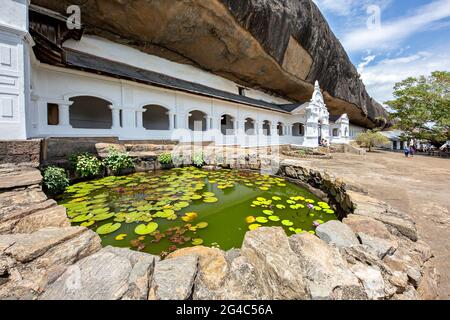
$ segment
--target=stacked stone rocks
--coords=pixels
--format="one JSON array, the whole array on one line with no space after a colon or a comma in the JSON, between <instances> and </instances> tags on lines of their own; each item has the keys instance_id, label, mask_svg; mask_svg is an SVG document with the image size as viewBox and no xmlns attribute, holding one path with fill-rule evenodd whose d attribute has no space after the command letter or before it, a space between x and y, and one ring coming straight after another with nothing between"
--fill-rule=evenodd
<instances>
[{"instance_id":1,"label":"stacked stone rocks","mask_svg":"<svg viewBox=\"0 0 450 320\"><path fill-rule=\"evenodd\" d=\"M433 299L436 295L437 274L430 262L432 255L430 248L419 240L413 221L405 214L395 210L386 204L361 193L349 190L345 183L323 172L290 162L282 164L280 173L322 187L341 204L341 208L351 208L343 222L331 221L318 227L316 236L306 233L288 237L281 228L261 228L246 234L242 247L225 252L215 248L195 247L177 250L162 261L158 257L135 251L110 247L102 248L99 235L83 227L71 227L62 207L47 198L41 189L41 174L36 168L11 166L0 168L0 299L143 299L384 299Z\"/></svg>"}]
</instances>

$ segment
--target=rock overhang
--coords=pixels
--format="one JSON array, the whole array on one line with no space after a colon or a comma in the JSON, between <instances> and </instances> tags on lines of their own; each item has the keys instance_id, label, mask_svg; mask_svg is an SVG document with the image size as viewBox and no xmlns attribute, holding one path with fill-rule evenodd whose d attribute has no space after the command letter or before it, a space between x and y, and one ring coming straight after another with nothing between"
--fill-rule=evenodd
<instances>
[{"instance_id":1,"label":"rock overhang","mask_svg":"<svg viewBox=\"0 0 450 320\"><path fill-rule=\"evenodd\" d=\"M382 106L370 98L355 68L319 10L311 0L258 0L240 1L224 0L154 1L100 0L77 1L33 0L32 3L65 14L67 6L75 3L81 6L82 22L86 27L86 33L100 36L176 62L190 64L250 87L274 93L297 102L305 102L309 100L314 89L313 82L319 79L331 115L347 113L352 122L367 127L375 127L377 117L388 117Z\"/></svg>"}]
</instances>

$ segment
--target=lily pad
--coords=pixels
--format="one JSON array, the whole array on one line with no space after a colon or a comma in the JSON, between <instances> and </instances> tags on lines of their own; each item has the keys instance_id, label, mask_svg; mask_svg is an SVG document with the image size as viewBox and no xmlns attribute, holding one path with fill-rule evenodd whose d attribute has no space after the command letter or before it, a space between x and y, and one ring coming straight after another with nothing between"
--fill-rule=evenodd
<instances>
[{"instance_id":1,"label":"lily pad","mask_svg":"<svg viewBox=\"0 0 450 320\"><path fill-rule=\"evenodd\" d=\"M72 222L78 223L79 222L83 222L91 219L94 216L91 214L85 214L87 215L82 215L76 216L76 217L72 219Z\"/></svg>"},{"instance_id":2,"label":"lily pad","mask_svg":"<svg viewBox=\"0 0 450 320\"><path fill-rule=\"evenodd\" d=\"M86 221L81 223L80 226L87 227L93 226L92 225L96 222L92 220L88 221Z\"/></svg>"},{"instance_id":3,"label":"lily pad","mask_svg":"<svg viewBox=\"0 0 450 320\"><path fill-rule=\"evenodd\" d=\"M96 232L101 235L104 235L112 233L119 229L121 227L121 223L107 223L97 228Z\"/></svg>"},{"instance_id":4,"label":"lily pad","mask_svg":"<svg viewBox=\"0 0 450 320\"><path fill-rule=\"evenodd\" d=\"M218 199L214 197L207 197L209 198L205 198L204 197L203 202L208 203L214 203L218 201Z\"/></svg>"},{"instance_id":5,"label":"lily pad","mask_svg":"<svg viewBox=\"0 0 450 320\"><path fill-rule=\"evenodd\" d=\"M262 212L266 215L270 215L269 216L275 213L271 210L265 210Z\"/></svg>"},{"instance_id":6,"label":"lily pad","mask_svg":"<svg viewBox=\"0 0 450 320\"><path fill-rule=\"evenodd\" d=\"M258 228L262 226L259 224L250 224L252 225L248 225L250 226L248 227L250 231L256 230Z\"/></svg>"},{"instance_id":7,"label":"lily pad","mask_svg":"<svg viewBox=\"0 0 450 320\"><path fill-rule=\"evenodd\" d=\"M258 217L254 220L256 220L256 222L261 223L263 224L268 222L268 219L265 217Z\"/></svg>"},{"instance_id":8,"label":"lily pad","mask_svg":"<svg viewBox=\"0 0 450 320\"><path fill-rule=\"evenodd\" d=\"M203 244L204 240L203 242L203 239L199 238L194 238L196 239L192 239L192 245L197 246Z\"/></svg>"},{"instance_id":9,"label":"lily pad","mask_svg":"<svg viewBox=\"0 0 450 320\"><path fill-rule=\"evenodd\" d=\"M293 226L294 224L292 221L288 220L284 220L280 223L282 223L282 225L289 227Z\"/></svg>"},{"instance_id":10,"label":"lily pad","mask_svg":"<svg viewBox=\"0 0 450 320\"><path fill-rule=\"evenodd\" d=\"M273 216L269 216L268 219L271 221L276 222L280 221L280 217L279 216L271 215Z\"/></svg>"},{"instance_id":11,"label":"lily pad","mask_svg":"<svg viewBox=\"0 0 450 320\"><path fill-rule=\"evenodd\" d=\"M157 230L159 226L156 222L151 222L147 224L148 225L142 224L138 225L135 229L134 232L139 235L147 235Z\"/></svg>"},{"instance_id":12,"label":"lily pad","mask_svg":"<svg viewBox=\"0 0 450 320\"><path fill-rule=\"evenodd\" d=\"M125 239L126 236L127 238L127 234L120 234L116 236L115 239L115 240L120 241Z\"/></svg>"},{"instance_id":13,"label":"lily pad","mask_svg":"<svg viewBox=\"0 0 450 320\"><path fill-rule=\"evenodd\" d=\"M208 225L208 223L206 222L200 222L195 226L199 229L203 229L207 227Z\"/></svg>"},{"instance_id":14,"label":"lily pad","mask_svg":"<svg viewBox=\"0 0 450 320\"><path fill-rule=\"evenodd\" d=\"M101 221L109 219L115 215L112 213L104 213L102 214L98 214L94 216L91 220L96 221Z\"/></svg>"}]
</instances>

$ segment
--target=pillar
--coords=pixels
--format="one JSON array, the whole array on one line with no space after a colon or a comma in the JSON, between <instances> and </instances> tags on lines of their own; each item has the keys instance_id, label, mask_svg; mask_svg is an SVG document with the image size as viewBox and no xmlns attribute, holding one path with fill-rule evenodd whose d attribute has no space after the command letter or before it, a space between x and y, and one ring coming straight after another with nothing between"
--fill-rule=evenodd
<instances>
[{"instance_id":1,"label":"pillar","mask_svg":"<svg viewBox=\"0 0 450 320\"><path fill-rule=\"evenodd\" d=\"M120 122L120 110L122 110L118 107L116 107L111 105L108 107L110 107L112 114L112 129L120 128L121 127Z\"/></svg>"},{"instance_id":2,"label":"pillar","mask_svg":"<svg viewBox=\"0 0 450 320\"><path fill-rule=\"evenodd\" d=\"M58 104L59 120L59 126L62 127L67 127L72 128L71 124L70 123L70 107L73 103L73 101L66 101Z\"/></svg>"}]
</instances>

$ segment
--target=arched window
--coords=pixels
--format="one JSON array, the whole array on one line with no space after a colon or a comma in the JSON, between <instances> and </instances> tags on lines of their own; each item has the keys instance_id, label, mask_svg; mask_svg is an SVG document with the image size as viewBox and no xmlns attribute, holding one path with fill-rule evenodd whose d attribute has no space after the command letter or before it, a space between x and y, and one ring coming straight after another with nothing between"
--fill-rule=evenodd
<instances>
[{"instance_id":1,"label":"arched window","mask_svg":"<svg viewBox=\"0 0 450 320\"><path fill-rule=\"evenodd\" d=\"M262 125L263 133L264 135L269 136L271 135L271 125L270 121L266 120L264 121L263 122L263 127Z\"/></svg>"},{"instance_id":2,"label":"arched window","mask_svg":"<svg viewBox=\"0 0 450 320\"><path fill-rule=\"evenodd\" d=\"M169 130L170 128L168 110L164 107L157 105L148 105L143 107L146 111L142 113L143 119L143 127L148 130Z\"/></svg>"},{"instance_id":3,"label":"arched window","mask_svg":"<svg viewBox=\"0 0 450 320\"><path fill-rule=\"evenodd\" d=\"M304 125L300 123L294 123L292 129L292 135L295 136L304 136L305 132L304 131Z\"/></svg>"},{"instance_id":4,"label":"arched window","mask_svg":"<svg viewBox=\"0 0 450 320\"><path fill-rule=\"evenodd\" d=\"M245 121L245 133L248 135L255 135L255 121L251 118L246 118Z\"/></svg>"},{"instance_id":5,"label":"arched window","mask_svg":"<svg viewBox=\"0 0 450 320\"><path fill-rule=\"evenodd\" d=\"M333 137L339 137L339 129L335 128L334 128L332 132Z\"/></svg>"},{"instance_id":6,"label":"arched window","mask_svg":"<svg viewBox=\"0 0 450 320\"><path fill-rule=\"evenodd\" d=\"M189 113L189 129L193 131L206 131L207 129L207 122L206 115L203 111L195 110Z\"/></svg>"},{"instance_id":7,"label":"arched window","mask_svg":"<svg viewBox=\"0 0 450 320\"><path fill-rule=\"evenodd\" d=\"M234 118L227 114L226 114L221 117L221 133L224 135L233 135L234 133Z\"/></svg>"},{"instance_id":8,"label":"arched window","mask_svg":"<svg viewBox=\"0 0 450 320\"><path fill-rule=\"evenodd\" d=\"M279 122L277 125L277 131L279 136L283 136L284 134L284 127L283 123Z\"/></svg>"},{"instance_id":9,"label":"arched window","mask_svg":"<svg viewBox=\"0 0 450 320\"><path fill-rule=\"evenodd\" d=\"M73 128L98 129L110 129L112 126L112 113L110 108L111 102L105 100L100 98L89 96L76 96L69 99L74 102L69 109L69 121Z\"/></svg>"}]
</instances>

